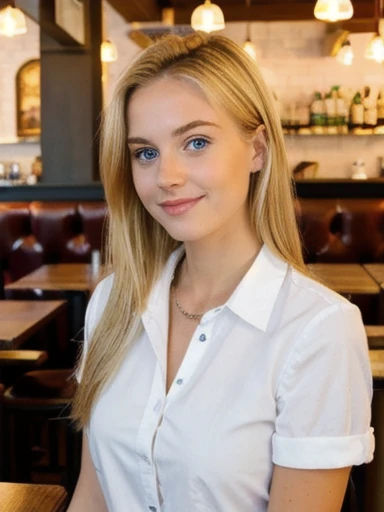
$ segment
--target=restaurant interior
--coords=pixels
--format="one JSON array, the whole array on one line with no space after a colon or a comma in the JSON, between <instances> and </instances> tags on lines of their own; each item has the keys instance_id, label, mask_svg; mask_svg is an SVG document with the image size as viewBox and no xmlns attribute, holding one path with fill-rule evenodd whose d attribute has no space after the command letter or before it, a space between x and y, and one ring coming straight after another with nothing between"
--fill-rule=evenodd
<instances>
[{"instance_id":1,"label":"restaurant interior","mask_svg":"<svg viewBox=\"0 0 384 512\"><path fill-rule=\"evenodd\" d=\"M98 170L98 131L101 111L109 102L119 76L132 60L155 40L168 32L184 35L196 30L217 31L236 41L258 64L279 109L296 196L295 203L306 263L321 280L360 308L367 335L374 385L372 420L376 438L375 458L370 464L354 468L343 506L343 512L384 512L384 0L215 0L215 5L199 0L0 0L0 455L0 509L9 512L50 512L66 510L79 474L82 433L76 432L69 418L71 401L76 388L73 369L82 345L85 307L102 273L107 209Z\"/></svg>"}]
</instances>

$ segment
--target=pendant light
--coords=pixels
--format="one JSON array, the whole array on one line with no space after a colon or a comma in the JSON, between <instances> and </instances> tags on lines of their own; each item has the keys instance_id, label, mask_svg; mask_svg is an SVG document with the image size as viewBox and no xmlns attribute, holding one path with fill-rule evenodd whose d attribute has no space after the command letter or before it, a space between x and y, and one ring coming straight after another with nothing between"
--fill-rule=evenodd
<instances>
[{"instance_id":1,"label":"pendant light","mask_svg":"<svg viewBox=\"0 0 384 512\"><path fill-rule=\"evenodd\" d=\"M383 14L383 0L376 0L376 10L377 28L377 32L373 36L369 42L365 52L365 58L375 61L379 63L384 63L384 30L383 23L384 25Z\"/></svg>"},{"instance_id":2,"label":"pendant light","mask_svg":"<svg viewBox=\"0 0 384 512\"><path fill-rule=\"evenodd\" d=\"M210 32L214 31L223 30L225 26L224 14L218 5L212 4L210 0L205 0L205 3L197 7L193 12L191 18L191 25L194 30L198 30L206 32Z\"/></svg>"},{"instance_id":3,"label":"pendant light","mask_svg":"<svg viewBox=\"0 0 384 512\"><path fill-rule=\"evenodd\" d=\"M22 11L14 6L13 1L11 4L1 10L0 11L0 35L8 37L12 37L16 35L20 35L27 32L26 18Z\"/></svg>"},{"instance_id":4,"label":"pendant light","mask_svg":"<svg viewBox=\"0 0 384 512\"><path fill-rule=\"evenodd\" d=\"M346 40L342 45L339 51L336 56L336 60L341 64L348 66L352 65L354 58L354 54L352 46L349 40Z\"/></svg>"},{"instance_id":5,"label":"pendant light","mask_svg":"<svg viewBox=\"0 0 384 512\"><path fill-rule=\"evenodd\" d=\"M366 49L365 54L365 58L376 61L376 62L380 63L384 62L384 41L380 34L376 32L372 38L369 43Z\"/></svg>"},{"instance_id":6,"label":"pendant light","mask_svg":"<svg viewBox=\"0 0 384 512\"><path fill-rule=\"evenodd\" d=\"M352 18L354 12L352 4L350 0L317 0L314 12L314 16L318 19L322 21L331 22L335 22L345 20Z\"/></svg>"},{"instance_id":7,"label":"pendant light","mask_svg":"<svg viewBox=\"0 0 384 512\"><path fill-rule=\"evenodd\" d=\"M252 43L250 35L250 18L249 11L251 0L246 0L246 5L248 14L247 18L248 18L246 25L246 40L243 45L242 47L245 52L254 60L256 61L257 59L257 53L256 46Z\"/></svg>"},{"instance_id":8,"label":"pendant light","mask_svg":"<svg viewBox=\"0 0 384 512\"><path fill-rule=\"evenodd\" d=\"M107 62L113 62L117 60L118 56L118 54L116 46L109 40L106 40L102 42L101 47L101 61L106 63Z\"/></svg>"}]
</instances>

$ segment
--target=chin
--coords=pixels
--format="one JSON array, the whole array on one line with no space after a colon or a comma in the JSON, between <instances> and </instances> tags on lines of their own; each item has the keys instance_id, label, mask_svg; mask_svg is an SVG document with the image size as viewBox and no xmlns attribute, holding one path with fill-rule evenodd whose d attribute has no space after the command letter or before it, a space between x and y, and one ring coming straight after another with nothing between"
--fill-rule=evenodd
<instances>
[{"instance_id":1,"label":"chin","mask_svg":"<svg viewBox=\"0 0 384 512\"><path fill-rule=\"evenodd\" d=\"M204 238L207 233L200 230L193 229L187 230L189 229L169 229L165 226L163 226L166 230L171 238L179 242L188 243L192 242L196 242Z\"/></svg>"}]
</instances>

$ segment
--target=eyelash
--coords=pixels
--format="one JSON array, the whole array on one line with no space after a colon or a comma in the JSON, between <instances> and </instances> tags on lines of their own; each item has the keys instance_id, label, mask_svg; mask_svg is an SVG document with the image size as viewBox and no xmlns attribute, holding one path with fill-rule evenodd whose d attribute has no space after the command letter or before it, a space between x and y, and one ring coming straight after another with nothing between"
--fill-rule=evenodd
<instances>
[{"instance_id":1,"label":"eyelash","mask_svg":"<svg viewBox=\"0 0 384 512\"><path fill-rule=\"evenodd\" d=\"M133 152L133 155L134 159L139 161L142 163L147 163L152 161L156 157L148 159L144 158L141 158L147 150L148 151L155 152L158 156L158 151L150 147L144 147L138 149ZM188 141L185 147L185 149L187 149L189 145L197 141L202 141L205 143L204 144L203 148L197 149L192 149L192 151L197 152L199 152L206 148L211 142L207 137L199 136L200 137L195 137Z\"/></svg>"}]
</instances>

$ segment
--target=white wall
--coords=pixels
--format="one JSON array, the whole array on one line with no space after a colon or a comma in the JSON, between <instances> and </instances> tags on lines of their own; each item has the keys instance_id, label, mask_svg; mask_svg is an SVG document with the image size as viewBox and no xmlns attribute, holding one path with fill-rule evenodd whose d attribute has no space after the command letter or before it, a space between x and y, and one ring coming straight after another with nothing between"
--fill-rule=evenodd
<instances>
[{"instance_id":1,"label":"white wall","mask_svg":"<svg viewBox=\"0 0 384 512\"><path fill-rule=\"evenodd\" d=\"M33 59L38 59L40 54L40 46L39 27L34 21L27 17L27 33L16 37L8 38L0 35L0 161L7 162L14 161L18 161L21 165L22 170L25 174L29 174L32 162L36 156L41 154L40 143L34 143L12 144L17 138L16 111L16 75L19 68L27 61Z\"/></svg>"},{"instance_id":2,"label":"white wall","mask_svg":"<svg viewBox=\"0 0 384 512\"><path fill-rule=\"evenodd\" d=\"M299 100L306 104L315 90L327 90L333 85L343 85L359 88L364 85L384 85L384 66L364 59L364 50L371 34L353 34L350 39L356 56L352 67L342 66L324 52L327 25L317 21L301 22L251 23L251 38L258 48L259 56L258 63L267 82L283 103ZM315 160L320 163L319 177L348 177L352 162L358 158L365 159L369 176L375 176L377 172L377 156L384 156L384 136L361 136L314 137L286 136L286 144L290 163L292 167L302 160ZM0 37L0 139L16 137L16 116L15 77L17 69L27 60L39 57L39 43L38 26L28 19L28 34L10 39ZM103 66L104 103L108 104L119 76L141 50L128 36L130 25L105 1L104 35L117 46L119 57L117 61ZM34 157L40 153L40 146L35 144L22 146L0 145L0 160L18 159L27 172ZM245 23L229 23L223 33L240 44L245 40L246 28Z\"/></svg>"},{"instance_id":3,"label":"white wall","mask_svg":"<svg viewBox=\"0 0 384 512\"><path fill-rule=\"evenodd\" d=\"M317 21L291 22L251 23L251 38L258 50L258 63L267 82L275 92L282 103L297 101L308 105L314 90L327 91L333 85L344 85L358 89L365 85L384 85L384 66L364 58L364 51L372 34L351 34L350 40L355 53L355 58L352 66L344 66L325 54L327 25ZM378 167L377 158L384 155L384 136L355 136L349 135L332 137L301 136L286 136L286 144L289 160L292 167L303 160L314 160L320 162L319 177L349 177L351 165L357 158L362 158L366 163L368 176L376 176ZM246 39L246 28L244 23L233 23L227 25L223 33L240 44Z\"/></svg>"}]
</instances>

